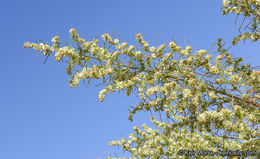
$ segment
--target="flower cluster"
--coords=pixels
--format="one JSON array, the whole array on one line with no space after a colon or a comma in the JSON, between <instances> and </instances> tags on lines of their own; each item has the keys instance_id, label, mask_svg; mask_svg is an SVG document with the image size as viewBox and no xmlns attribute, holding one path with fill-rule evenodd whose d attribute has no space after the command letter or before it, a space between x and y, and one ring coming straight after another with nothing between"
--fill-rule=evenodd
<instances>
[{"instance_id":1,"label":"flower cluster","mask_svg":"<svg viewBox=\"0 0 260 159\"><path fill-rule=\"evenodd\" d=\"M253 41L258 41L259 39L259 27L258 25L260 21L260 13L259 9L260 5L260 1L258 0L223 0L223 10L222 14L225 15L230 13L234 13L238 15L239 15L243 14L245 19L243 20L244 22L246 18L249 19L250 17L250 20L248 20L248 23L245 28L251 32L249 32L241 33L233 39L232 43L235 45L240 41L243 40L250 39ZM244 23L243 21L240 27L240 29L243 25Z\"/></svg>"},{"instance_id":2,"label":"flower cluster","mask_svg":"<svg viewBox=\"0 0 260 159\"><path fill-rule=\"evenodd\" d=\"M107 90L106 89L102 89L99 93L99 100L102 102L104 99L107 93Z\"/></svg>"},{"instance_id":3,"label":"flower cluster","mask_svg":"<svg viewBox=\"0 0 260 159\"><path fill-rule=\"evenodd\" d=\"M222 137L218 136L213 137L208 133L204 132L200 133L196 132L191 132L185 127L181 129L176 128L173 124L169 124L162 122L160 122L152 118L152 122L156 128L149 127L145 124L142 125L143 130L142 130L136 126L134 128L134 133L130 134L128 140L121 138L121 140L113 141L110 142L109 145L116 146L121 146L123 149L131 154L131 158L143 158L143 159L148 157L153 159L170 157L171 158L185 158L185 156L179 156L178 151L181 150L198 150L213 151L217 152L220 147L225 149L232 150L241 149L249 143L244 144L240 144L238 140L224 140L224 142ZM217 156L207 156L207 158L214 158ZM222 143L222 147L214 146ZM231 124L225 121L224 124L229 125ZM107 159L112 159L112 157L108 157ZM213 143L209 141L215 141ZM222 158L219 155L218 158Z\"/></svg>"},{"instance_id":4,"label":"flower cluster","mask_svg":"<svg viewBox=\"0 0 260 159\"><path fill-rule=\"evenodd\" d=\"M43 50L43 55L45 56L49 53L53 52L54 50L54 48L49 46L48 44L41 43L39 44L35 43L25 42L24 44L24 48L32 48L38 51L38 52L42 52Z\"/></svg>"},{"instance_id":5,"label":"flower cluster","mask_svg":"<svg viewBox=\"0 0 260 159\"><path fill-rule=\"evenodd\" d=\"M258 104L260 95L258 90L260 82L259 77L260 71L254 71L250 65L245 65L241 64L242 59L233 57L228 53L219 38L217 45L217 54L216 56L203 49L195 51L188 45L184 47L178 46L175 42L171 42L157 46L150 46L144 39L140 33L136 35L138 46L119 41L117 37L113 38L108 34L103 34L102 38L104 41L103 46L95 39L88 41L80 37L74 28L69 31L73 42L71 46L61 46L58 35L52 38L53 45L25 42L24 48L32 48L46 56L54 54L56 61L64 61L68 63L67 68L67 72L71 77L69 83L72 88L78 86L80 81L101 80L104 87L99 93L99 101L104 101L107 93L116 91L123 92L128 96L133 93L141 102L129 112L129 120L133 121L133 114L139 111L158 112L163 117L170 119L171 123L159 122L152 118L155 129L144 124L142 131L138 127L134 127L134 133L130 134L128 142L124 137L119 141L114 141L109 144L114 145L119 145L126 151L131 153L133 158L156 158L168 157L179 158L177 152L181 149L185 149L189 148L194 149L215 150L219 148L238 149L236 148L258 150L260 146L256 141L259 137L259 111L260 105ZM224 1L223 8L227 8L233 5L235 1ZM248 2L258 5L255 1Z\"/></svg>"}]
</instances>

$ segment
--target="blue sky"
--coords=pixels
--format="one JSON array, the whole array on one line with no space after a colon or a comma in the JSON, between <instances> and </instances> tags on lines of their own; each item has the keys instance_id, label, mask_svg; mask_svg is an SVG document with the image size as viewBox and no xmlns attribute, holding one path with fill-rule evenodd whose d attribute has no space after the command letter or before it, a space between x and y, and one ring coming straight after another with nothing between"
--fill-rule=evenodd
<instances>
[{"instance_id":1,"label":"blue sky","mask_svg":"<svg viewBox=\"0 0 260 159\"><path fill-rule=\"evenodd\" d=\"M47 0L43 1L31 0L2 1L0 8L0 35L1 53L0 72L1 76L0 81L0 159L82 159L103 158L110 153L117 152L122 155L120 150L108 146L109 141L122 138L120 135L127 137L134 125L141 126L142 123L149 121L149 114L139 112L132 123L128 119L128 107L138 102L135 98L116 93L108 96L102 104L98 99L98 93L103 87L95 87L95 81L87 88L82 84L79 88L71 89L68 83L69 76L65 74L65 64L55 62L53 58L43 64L45 58L41 55L37 56L35 51L23 48L23 42L28 41L42 40L49 43L52 37L58 34L64 44L69 41L69 28L75 28L84 38L91 40L97 36L101 39L101 33L119 33L123 41L134 43L136 34L141 32L143 36L150 44L154 44L158 36L159 43L170 42L172 37L176 38L179 44L184 45L184 40L196 50L203 49L209 49L219 36L228 42L238 33L237 28L234 24L234 16L221 16L221 0L204 0L198 1L184 0L180 1L174 0L157 1L153 0L133 0L129 1L117 0L74 1L62 0ZM259 65L259 45L248 42L230 50L234 56L251 57L246 61L254 65Z\"/></svg>"}]
</instances>

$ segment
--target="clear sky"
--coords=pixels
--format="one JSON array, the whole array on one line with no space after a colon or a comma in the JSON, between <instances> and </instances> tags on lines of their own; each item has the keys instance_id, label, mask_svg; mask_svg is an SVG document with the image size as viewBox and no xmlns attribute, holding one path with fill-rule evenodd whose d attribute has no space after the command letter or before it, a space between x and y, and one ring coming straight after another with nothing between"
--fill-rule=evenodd
<instances>
[{"instance_id":1,"label":"clear sky","mask_svg":"<svg viewBox=\"0 0 260 159\"><path fill-rule=\"evenodd\" d=\"M217 38L221 37L226 41L230 41L238 32L234 24L235 16L221 16L221 0L202 0L198 1L188 0L110 0L76 0L72 1L64 0L10 0L1 2L0 9L0 43L1 47L0 82L0 159L87 159L104 158L107 154L121 151L116 148L112 148L107 145L110 140L121 139L121 135L127 137L134 125L140 126L144 122L149 122L149 115L145 113L138 113L132 123L128 119L128 107L139 102L134 98L116 93L107 97L102 104L98 99L98 93L103 87L94 87L98 83L93 82L87 89L83 84L79 88L71 89L68 83L69 76L65 74L65 64L55 62L53 58L44 63L44 57L31 50L23 48L23 42L30 40L42 40L49 43L52 37L58 34L65 45L69 40L69 29L74 27L84 38L91 40L97 36L101 39L101 33L119 33L123 41L134 43L136 34L141 32L143 36L150 44L154 44L158 36L159 43L170 42L172 37L176 38L179 44L184 45L184 40L196 50L210 48ZM232 49L231 52L234 56L251 57L246 61L254 65L259 65L259 44L252 44L248 41L245 45L241 43L236 49Z\"/></svg>"}]
</instances>

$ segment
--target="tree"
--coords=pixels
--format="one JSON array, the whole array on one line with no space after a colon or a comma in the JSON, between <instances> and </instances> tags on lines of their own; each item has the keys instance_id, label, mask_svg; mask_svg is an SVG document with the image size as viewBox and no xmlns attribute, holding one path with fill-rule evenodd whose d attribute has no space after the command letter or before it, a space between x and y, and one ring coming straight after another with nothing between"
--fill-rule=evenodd
<instances>
[{"instance_id":1,"label":"tree","mask_svg":"<svg viewBox=\"0 0 260 159\"><path fill-rule=\"evenodd\" d=\"M119 146L131 154L132 158L187 158L192 156L212 158L231 157L231 153L236 156L241 154L243 159L249 156L259 155L260 145L259 135L260 109L259 99L260 95L259 78L260 72L256 68L242 62L246 59L232 57L228 50L240 41L250 39L255 42L259 42L259 28L260 14L259 10L260 0L223 0L223 15L234 13L244 18L239 28L239 35L234 38L230 47L224 45L222 39L218 39L216 45L216 54L211 54L210 50L201 50L194 52L191 46L180 47L174 40L167 45L163 44L158 47L151 46L145 41L140 33L136 35L137 45L130 45L125 42L120 42L117 37L112 37L107 34L102 34L103 45L96 39L87 41L79 36L74 28L69 31L72 39L71 46L62 46L57 35L52 40L52 46L44 43L37 44L28 42L24 44L24 48L32 48L44 54L47 58L55 53L56 61L65 61L67 65L66 71L71 77L69 83L72 88L77 87L82 79L87 85L91 79L102 79L103 88L98 95L101 103L108 92L123 91L126 95L135 94L140 101L129 113L129 120L133 122L133 115L137 112L143 110L159 115L158 120L151 114L151 120L154 125L154 129L143 124L143 129L134 126L134 133L130 134L128 141L124 137L120 140L110 142L110 145ZM245 25L245 33L240 31ZM193 150L205 150L203 151L191 151Z\"/></svg>"}]
</instances>

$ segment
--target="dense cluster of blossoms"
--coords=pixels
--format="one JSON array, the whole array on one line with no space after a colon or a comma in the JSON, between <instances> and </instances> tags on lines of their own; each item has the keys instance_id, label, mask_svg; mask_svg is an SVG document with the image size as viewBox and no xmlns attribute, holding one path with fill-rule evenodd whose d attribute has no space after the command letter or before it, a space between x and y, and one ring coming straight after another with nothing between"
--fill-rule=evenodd
<instances>
[{"instance_id":1,"label":"dense cluster of blossoms","mask_svg":"<svg viewBox=\"0 0 260 159\"><path fill-rule=\"evenodd\" d=\"M233 13L237 15L237 16L242 15L243 15L243 21L239 29L240 33L240 34L233 39L233 45L236 45L239 41L243 40L250 39L253 41L258 41L259 39L259 33L260 29L258 25L260 21L260 1L258 0L223 0L223 7L222 14L225 15L231 13ZM241 29L244 25L247 31L243 33L242 34ZM245 26L244 24L247 22L247 23Z\"/></svg>"},{"instance_id":2,"label":"dense cluster of blossoms","mask_svg":"<svg viewBox=\"0 0 260 159\"><path fill-rule=\"evenodd\" d=\"M186 148L210 150L225 149L245 149L255 150L259 149L259 115L259 93L258 89L260 82L259 77L260 71L253 71L249 65L244 65L241 58L234 58L222 48L221 39L217 44L220 53L214 58L204 50L200 50L193 53L191 46L182 47L177 45L176 42L170 42L168 51L165 44L158 47L153 46L149 46L148 42L144 41L141 33L137 34L138 48L125 42L121 43L116 39L111 38L107 33L101 36L109 46L100 46L97 39L88 42L79 36L74 29L71 29L71 36L77 44L77 49L67 46L59 47L58 37L53 38L53 46L41 43L40 44L25 42L24 47L33 48L38 51L42 51L44 55L51 54L56 50L55 57L56 61L60 61L66 57L68 58L67 72L71 77L70 83L72 87L78 87L80 80L103 79L103 83L106 87L100 91L99 96L100 101L104 101L107 92L123 91L128 95L134 93L141 101L129 113L129 120L133 120L133 114L141 110L165 113L165 117L173 121L169 123L161 123L152 118L153 123L158 129L154 130L143 124L144 132L135 127L135 134L131 134L129 141L124 140L111 142L111 145L121 145L124 150L130 152L133 157L146 158L144 157L156 158L163 156L173 157L178 155L178 150ZM120 56L123 56L129 60L122 61Z\"/></svg>"},{"instance_id":3,"label":"dense cluster of blossoms","mask_svg":"<svg viewBox=\"0 0 260 159\"><path fill-rule=\"evenodd\" d=\"M259 126L260 120L259 104L260 94L259 86L260 82L259 77L260 71L254 70L250 65L242 63L243 58L235 58L225 49L221 39L218 39L217 45L217 55L212 55L208 51L203 49L196 51L189 45L184 47L180 46L174 41L158 46L150 46L140 33L136 34L137 46L131 45L107 34L101 35L104 41L103 46L95 39L88 41L78 35L75 29L70 29L70 35L74 42L75 46L61 46L58 35L52 39L53 45L41 44L26 42L24 48L32 48L46 56L54 54L56 61L63 61L67 62L67 72L71 77L69 83L72 88L78 86L81 81L89 81L93 79L102 79L102 83L104 87L99 93L99 99L102 103L108 92L122 91L128 96L134 93L140 101L129 113L129 120L132 121L135 113L139 111L156 112L165 117L168 122L157 121L154 117L151 118L154 128L143 125L144 131L134 126L134 133L130 134L128 142L124 137L120 140L111 142L110 145L121 146L123 150L129 152L133 158L149 158L153 159L162 158L183 158L177 154L180 149L204 150L215 151L220 149L225 150L260 150L260 144L259 140L260 134ZM259 10L254 9L254 7L259 7L259 1L253 0L244 1L234 0L225 0L223 3L223 14L230 12L243 13L252 17L254 21L259 21ZM253 41L258 32L257 28L249 34Z\"/></svg>"},{"instance_id":4,"label":"dense cluster of blossoms","mask_svg":"<svg viewBox=\"0 0 260 159\"><path fill-rule=\"evenodd\" d=\"M168 124L168 123L156 121L152 116L151 121L157 128L153 129L145 124L142 125L143 129L142 130L136 126L134 128L134 133L130 134L127 141L123 136L121 140L113 141L110 142L109 145L116 146L121 146L127 151L131 153L131 158L138 158L143 159L148 157L152 159L167 158L184 158L184 156L182 157L177 153L181 150L200 150L216 152L219 150L217 145L222 145L221 149L227 149L232 151L244 149L247 149L250 143L248 140L244 141L241 145L238 140L223 140L223 136L213 136L208 132L190 132L188 128L184 127L181 130L172 123ZM216 154L217 155L211 156L207 156L207 158L222 158ZM222 110L227 114L232 112L226 110ZM239 124L242 130L244 128L243 124ZM209 114L218 114L216 111ZM231 124L227 121L227 125ZM201 156L202 159L206 157ZM112 159L109 156L108 159Z\"/></svg>"}]
</instances>

